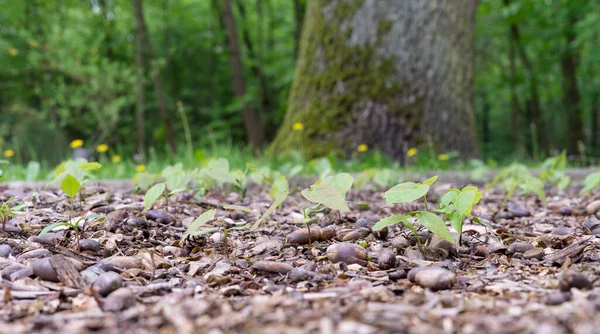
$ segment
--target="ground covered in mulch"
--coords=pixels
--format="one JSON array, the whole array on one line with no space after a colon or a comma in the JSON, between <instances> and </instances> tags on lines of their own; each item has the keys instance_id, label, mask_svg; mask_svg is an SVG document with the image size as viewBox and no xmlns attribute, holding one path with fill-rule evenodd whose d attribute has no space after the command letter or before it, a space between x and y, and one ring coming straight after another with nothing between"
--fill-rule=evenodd
<instances>
[{"instance_id":1,"label":"ground covered in mulch","mask_svg":"<svg viewBox=\"0 0 600 334\"><path fill-rule=\"evenodd\" d=\"M224 190L212 191L201 197L186 192L158 201L150 212L143 212L143 195L132 193L132 189L88 185L82 202L77 196L73 210L67 197L59 191L21 188L0 190L1 201L17 195L14 205L27 204L0 232L0 333L84 333L88 332L111 333L308 333L595 333L600 327L599 247L596 234L600 234L600 223L595 216L600 206L600 192L582 197L575 186L563 192L549 189L546 204L534 197L518 196L504 203L504 193L497 189L487 190L473 212L492 228L466 222L460 248L430 235L423 228L418 233L425 246L419 248L414 235L400 224L377 233L370 229L380 218L417 209L424 203L384 206L383 190L349 191L350 212L325 211L314 221L309 246L299 205L309 205L296 191L258 230L230 230L226 238L218 232L180 240L190 223L206 210L217 208L217 218L201 228L241 226L256 219L253 214L222 209L225 204L242 205L262 214L271 204L267 190L251 186L245 198ZM38 238L38 234L46 225L91 213L108 215L107 220L83 220L81 235L70 229L57 230ZM427 200L432 207L451 185L437 183Z\"/></svg>"}]
</instances>

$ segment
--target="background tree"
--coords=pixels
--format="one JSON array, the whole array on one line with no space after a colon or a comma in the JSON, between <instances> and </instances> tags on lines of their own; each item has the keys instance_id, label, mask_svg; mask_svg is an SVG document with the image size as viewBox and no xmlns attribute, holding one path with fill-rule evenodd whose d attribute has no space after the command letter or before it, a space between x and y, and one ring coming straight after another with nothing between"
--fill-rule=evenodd
<instances>
[{"instance_id":1,"label":"background tree","mask_svg":"<svg viewBox=\"0 0 600 334\"><path fill-rule=\"evenodd\" d=\"M323 155L333 150L350 152L361 144L366 144L396 158L403 157L407 149L431 140L440 152L456 150L466 157L479 155L475 136L473 112L474 39L476 1L437 1L433 3L416 1L362 1L316 0L309 2L294 83L291 89L287 113L282 127L272 145L272 151L279 152L293 148L303 149L310 156ZM304 131L289 132L296 121L304 124Z\"/></svg>"}]
</instances>

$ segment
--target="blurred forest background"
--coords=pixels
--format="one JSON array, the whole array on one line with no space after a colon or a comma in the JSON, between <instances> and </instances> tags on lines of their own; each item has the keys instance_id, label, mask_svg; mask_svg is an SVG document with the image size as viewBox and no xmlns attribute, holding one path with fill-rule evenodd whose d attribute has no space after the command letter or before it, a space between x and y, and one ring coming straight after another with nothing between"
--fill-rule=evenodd
<instances>
[{"instance_id":1,"label":"blurred forest background","mask_svg":"<svg viewBox=\"0 0 600 334\"><path fill-rule=\"evenodd\" d=\"M245 130L242 109L251 108L264 127L254 140L267 143L273 140L286 114L308 3L317 0L0 0L0 149L13 149L22 161L35 160L56 164L70 154L69 143L75 139L84 139L88 148L104 143L124 157L152 147L165 155L174 150L184 151L186 141L192 141L196 147L226 144L246 146L252 139ZM541 158L567 148L570 154L600 155L599 125L600 111L600 2L585 0L480 0L476 10L475 38L474 111L478 145L482 158L500 160Z\"/></svg>"}]
</instances>

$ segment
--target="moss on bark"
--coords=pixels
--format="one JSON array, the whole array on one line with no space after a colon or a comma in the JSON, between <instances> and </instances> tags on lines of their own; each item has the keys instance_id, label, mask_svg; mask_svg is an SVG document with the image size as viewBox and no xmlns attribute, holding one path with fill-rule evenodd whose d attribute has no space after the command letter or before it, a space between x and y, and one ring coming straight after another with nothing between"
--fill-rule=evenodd
<instances>
[{"instance_id":1,"label":"moss on bark","mask_svg":"<svg viewBox=\"0 0 600 334\"><path fill-rule=\"evenodd\" d=\"M289 100L286 117L269 151L278 152L293 149L301 150L309 157L324 155L330 152L341 152L341 146L335 134L344 124L351 121L349 110L358 104L369 101L378 101L392 106L400 86L394 79L393 59L382 57L377 52L376 44L352 45L348 40L354 27L340 28L348 18L354 16L359 8L363 5L363 0L345 1L332 1L316 0L309 3L299 58ZM389 32L391 25L389 21L383 20L378 30L383 34ZM304 124L303 131L292 131L292 125L297 122Z\"/></svg>"}]
</instances>

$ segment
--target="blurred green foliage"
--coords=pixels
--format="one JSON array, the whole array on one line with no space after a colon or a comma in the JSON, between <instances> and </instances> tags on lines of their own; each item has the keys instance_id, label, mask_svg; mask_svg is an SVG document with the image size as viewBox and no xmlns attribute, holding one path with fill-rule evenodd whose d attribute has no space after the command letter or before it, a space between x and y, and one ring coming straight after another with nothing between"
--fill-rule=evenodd
<instances>
[{"instance_id":1,"label":"blurred green foliage","mask_svg":"<svg viewBox=\"0 0 600 334\"><path fill-rule=\"evenodd\" d=\"M134 56L135 22L131 1L101 0L0 0L0 150L12 149L16 153L11 162L25 165L31 159L55 165L71 154L68 144L72 139L84 138L86 147L92 150L100 143L108 144L110 151L102 159L118 154L130 165L128 175L134 166L131 162L134 151L135 75ZM567 51L572 52L577 60L577 82L581 100L583 146L586 154L599 155L599 150L593 114L600 113L600 7L596 1L576 0L481 0L479 4L477 19L476 119L484 158L505 161L514 158L542 157L567 146L567 121L570 116L563 102L563 78L561 63ZM205 148L218 157L217 147L242 147L245 139L240 110L243 101L258 109L261 102L261 84L253 68L260 65L268 88L266 109L262 111L268 139L272 138L282 119L294 70L296 15L293 0L232 1L240 40L247 90L244 98L235 98L232 90L227 38L220 15L219 0L145 0L144 4L145 18L154 52L153 63L161 72L167 98L168 112L179 143L185 143L184 122L189 123L194 148ZM149 164L166 153L165 135L151 83L148 79L145 86L146 105L145 128L149 146L146 158ZM415 157L415 164L424 168L447 168L454 157L451 152L430 152L424 148L423 155ZM538 87L541 120L531 112L532 84ZM548 138L539 138L539 130L532 131L531 122L541 127ZM368 166L379 165L382 158L370 153L367 159L375 159ZM188 120L183 122L177 110L178 101ZM529 68L522 60L520 50L531 60ZM519 31L519 41L515 40L512 30L516 26ZM517 120L513 119L514 100L518 108ZM448 159L435 159L439 153L449 154ZM571 31L576 36L570 43L566 37ZM424 160L425 152L432 157Z\"/></svg>"}]
</instances>

